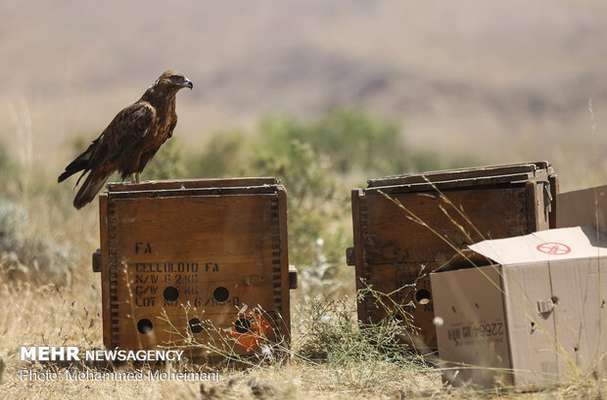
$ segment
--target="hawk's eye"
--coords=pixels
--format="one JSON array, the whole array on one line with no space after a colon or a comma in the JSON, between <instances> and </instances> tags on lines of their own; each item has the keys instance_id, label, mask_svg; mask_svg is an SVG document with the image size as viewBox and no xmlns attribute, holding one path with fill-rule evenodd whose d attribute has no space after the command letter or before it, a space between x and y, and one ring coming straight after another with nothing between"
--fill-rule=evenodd
<instances>
[{"instance_id":1,"label":"hawk's eye","mask_svg":"<svg viewBox=\"0 0 607 400\"><path fill-rule=\"evenodd\" d=\"M178 75L173 75L169 78L172 80L182 80L183 78L182 76Z\"/></svg>"}]
</instances>

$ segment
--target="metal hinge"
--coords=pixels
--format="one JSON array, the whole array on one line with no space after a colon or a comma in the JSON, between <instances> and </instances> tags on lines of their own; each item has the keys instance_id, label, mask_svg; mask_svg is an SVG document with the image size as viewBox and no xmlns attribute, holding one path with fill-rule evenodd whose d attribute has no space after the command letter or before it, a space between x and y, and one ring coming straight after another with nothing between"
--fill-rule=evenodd
<instances>
[{"instance_id":1,"label":"metal hinge","mask_svg":"<svg viewBox=\"0 0 607 400\"><path fill-rule=\"evenodd\" d=\"M297 289L298 285L298 275L297 271L294 267L290 266L289 269L288 273L289 289Z\"/></svg>"},{"instance_id":2,"label":"metal hinge","mask_svg":"<svg viewBox=\"0 0 607 400\"><path fill-rule=\"evenodd\" d=\"M101 251L102 250L98 249L92 254L92 266L93 272L101 272Z\"/></svg>"},{"instance_id":3,"label":"metal hinge","mask_svg":"<svg viewBox=\"0 0 607 400\"><path fill-rule=\"evenodd\" d=\"M552 205L553 197L551 191L551 185L549 181L543 185L544 187L544 203L546 215L548 215L552 210Z\"/></svg>"},{"instance_id":4,"label":"metal hinge","mask_svg":"<svg viewBox=\"0 0 607 400\"><path fill-rule=\"evenodd\" d=\"M346 264L349 266L355 266L355 251L354 247L348 247L346 250Z\"/></svg>"}]
</instances>

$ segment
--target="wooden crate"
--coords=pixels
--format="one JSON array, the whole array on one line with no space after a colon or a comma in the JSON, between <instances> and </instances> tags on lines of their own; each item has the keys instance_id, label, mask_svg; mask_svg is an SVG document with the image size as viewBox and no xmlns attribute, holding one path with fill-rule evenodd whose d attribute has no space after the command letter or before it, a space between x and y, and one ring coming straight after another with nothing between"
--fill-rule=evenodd
<instances>
[{"instance_id":1,"label":"wooden crate","mask_svg":"<svg viewBox=\"0 0 607 400\"><path fill-rule=\"evenodd\" d=\"M557 182L553 169L547 161L522 164L492 166L389 177L369 180L367 188L352 190L354 247L347 250L348 264L356 266L357 289L370 288L389 296L377 302L377 294L369 292L358 305L358 319L365 322L378 322L388 314L400 312L396 317L405 318L418 328L412 340L420 351L433 350L437 348L429 273L443 264L468 244L489 238L500 238L523 234L555 227Z\"/></svg>"},{"instance_id":2,"label":"wooden crate","mask_svg":"<svg viewBox=\"0 0 607 400\"><path fill-rule=\"evenodd\" d=\"M287 345L290 333L289 290L297 279L288 271L286 190L273 178L160 181L134 184L109 184L107 192L100 195L100 227L101 247L93 258L93 269L101 272L103 312L103 337L106 348L145 349L161 346L188 346L190 338L203 345L189 352L195 358L210 356L214 352L204 346L217 347L228 353L248 354L257 351L263 340L259 336Z\"/></svg>"}]
</instances>

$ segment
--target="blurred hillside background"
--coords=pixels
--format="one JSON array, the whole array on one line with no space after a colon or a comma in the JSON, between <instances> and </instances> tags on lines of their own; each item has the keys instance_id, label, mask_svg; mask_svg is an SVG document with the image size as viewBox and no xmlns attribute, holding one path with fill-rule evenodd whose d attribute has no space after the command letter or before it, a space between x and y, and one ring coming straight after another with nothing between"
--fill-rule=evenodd
<instances>
[{"instance_id":1,"label":"blurred hillside background","mask_svg":"<svg viewBox=\"0 0 607 400\"><path fill-rule=\"evenodd\" d=\"M400 131L409 144L448 154L462 154L487 162L506 162L542 158L552 160L562 178L563 189L607 182L606 142L601 123L607 104L607 78L604 61L607 57L607 3L600 0L554 0L491 2L481 0L443 1L360 0L338 1L171 1L96 2L63 0L49 3L30 1L0 2L0 87L0 141L27 162L40 162L59 168L73 153L73 139L88 140L100 132L120 108L137 99L164 68L173 67L187 74L195 83L194 90L178 96L179 122L175 135L186 144L200 146L217 130L246 130L258 126L260 116L282 114L311 119L334 107L356 108L401 123Z\"/></svg>"}]
</instances>

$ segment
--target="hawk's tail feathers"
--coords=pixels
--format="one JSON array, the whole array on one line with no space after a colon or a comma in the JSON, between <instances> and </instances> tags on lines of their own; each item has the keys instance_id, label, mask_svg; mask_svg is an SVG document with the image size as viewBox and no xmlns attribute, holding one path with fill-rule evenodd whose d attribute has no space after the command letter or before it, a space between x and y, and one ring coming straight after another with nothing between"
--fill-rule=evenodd
<instances>
[{"instance_id":1,"label":"hawk's tail feathers","mask_svg":"<svg viewBox=\"0 0 607 400\"><path fill-rule=\"evenodd\" d=\"M109 176L109 174L96 174L92 172L86 177L84 182L78 191L74 199L73 204L76 209L79 209L89 203L95 198L97 194L102 188Z\"/></svg>"},{"instance_id":2,"label":"hawk's tail feathers","mask_svg":"<svg viewBox=\"0 0 607 400\"><path fill-rule=\"evenodd\" d=\"M63 181L74 174L80 171L85 171L89 168L90 160L95 148L96 142L95 140L86 150L77 157L69 164L66 167L64 171L58 178L59 183Z\"/></svg>"}]
</instances>

